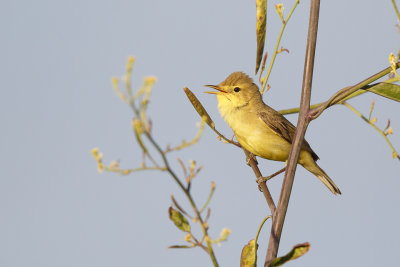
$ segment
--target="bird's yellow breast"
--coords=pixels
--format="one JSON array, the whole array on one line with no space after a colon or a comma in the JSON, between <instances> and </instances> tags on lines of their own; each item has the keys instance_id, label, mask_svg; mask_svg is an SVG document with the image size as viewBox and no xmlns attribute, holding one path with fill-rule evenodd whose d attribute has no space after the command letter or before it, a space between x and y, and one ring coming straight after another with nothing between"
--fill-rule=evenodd
<instances>
[{"instance_id":1,"label":"bird's yellow breast","mask_svg":"<svg viewBox=\"0 0 400 267\"><path fill-rule=\"evenodd\" d=\"M256 111L250 106L246 106L240 109L236 109L219 105L219 107L221 114L232 129L239 143L250 152L257 156L271 160L280 161L285 161L287 160L291 145L285 140L271 129L267 125L262 119L260 119ZM219 101L220 105L221 101Z\"/></svg>"}]
</instances>

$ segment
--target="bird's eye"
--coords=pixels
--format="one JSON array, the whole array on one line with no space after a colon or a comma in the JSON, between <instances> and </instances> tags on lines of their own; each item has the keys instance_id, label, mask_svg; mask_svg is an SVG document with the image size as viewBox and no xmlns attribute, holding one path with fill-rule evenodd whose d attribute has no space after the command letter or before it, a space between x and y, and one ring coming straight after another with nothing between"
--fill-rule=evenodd
<instances>
[{"instance_id":1,"label":"bird's eye","mask_svg":"<svg viewBox=\"0 0 400 267\"><path fill-rule=\"evenodd\" d=\"M241 89L239 87L235 87L234 90L235 92L239 92Z\"/></svg>"}]
</instances>

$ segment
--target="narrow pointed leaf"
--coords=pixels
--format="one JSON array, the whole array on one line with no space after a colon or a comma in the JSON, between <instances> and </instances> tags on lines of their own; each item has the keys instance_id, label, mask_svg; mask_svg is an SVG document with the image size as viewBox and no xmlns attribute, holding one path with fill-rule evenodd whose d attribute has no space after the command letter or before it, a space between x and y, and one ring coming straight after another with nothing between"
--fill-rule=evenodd
<instances>
[{"instance_id":1,"label":"narrow pointed leaf","mask_svg":"<svg viewBox=\"0 0 400 267\"><path fill-rule=\"evenodd\" d=\"M256 12L257 20L256 24L257 44L256 66L255 74L256 72L256 75L258 71L262 60L264 49L266 30L267 5L267 0L256 0L256 4L257 14Z\"/></svg>"},{"instance_id":2,"label":"narrow pointed leaf","mask_svg":"<svg viewBox=\"0 0 400 267\"><path fill-rule=\"evenodd\" d=\"M169 210L169 217L171 221L173 221L176 226L181 230L185 232L190 232L190 225L187 219L178 211L170 207Z\"/></svg>"},{"instance_id":3,"label":"narrow pointed leaf","mask_svg":"<svg viewBox=\"0 0 400 267\"><path fill-rule=\"evenodd\" d=\"M186 87L185 86L184 91L188 98L198 113L205 121L211 128L215 128L215 125L211 118L205 109L195 95Z\"/></svg>"},{"instance_id":4,"label":"narrow pointed leaf","mask_svg":"<svg viewBox=\"0 0 400 267\"><path fill-rule=\"evenodd\" d=\"M173 248L177 249L175 248L193 248L193 246L183 245L173 245L168 247L169 249Z\"/></svg>"},{"instance_id":5,"label":"narrow pointed leaf","mask_svg":"<svg viewBox=\"0 0 400 267\"><path fill-rule=\"evenodd\" d=\"M400 86L396 84L384 83L379 83L367 89L369 91L384 97L400 102Z\"/></svg>"},{"instance_id":6,"label":"narrow pointed leaf","mask_svg":"<svg viewBox=\"0 0 400 267\"><path fill-rule=\"evenodd\" d=\"M258 246L255 239L251 239L248 244L244 246L242 250L240 263L240 267L256 267L257 257L257 250Z\"/></svg>"},{"instance_id":7,"label":"narrow pointed leaf","mask_svg":"<svg viewBox=\"0 0 400 267\"><path fill-rule=\"evenodd\" d=\"M293 248L289 253L281 257L276 258L269 266L270 267L275 267L280 266L288 262L289 261L296 259L303 255L307 253L310 248L310 244L307 242L305 243L296 245Z\"/></svg>"}]
</instances>

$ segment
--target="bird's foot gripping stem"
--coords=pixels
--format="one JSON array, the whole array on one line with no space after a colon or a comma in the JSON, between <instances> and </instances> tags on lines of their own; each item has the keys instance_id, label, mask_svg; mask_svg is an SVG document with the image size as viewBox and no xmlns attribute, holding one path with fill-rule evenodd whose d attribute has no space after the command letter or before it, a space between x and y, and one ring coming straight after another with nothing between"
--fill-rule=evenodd
<instances>
[{"instance_id":1,"label":"bird's foot gripping stem","mask_svg":"<svg viewBox=\"0 0 400 267\"><path fill-rule=\"evenodd\" d=\"M286 167L285 167L280 170L276 172L269 176L265 177L263 177L261 176L256 179L256 181L258 184L258 186L261 192L261 184L266 182L274 177L278 175L286 170Z\"/></svg>"},{"instance_id":2,"label":"bird's foot gripping stem","mask_svg":"<svg viewBox=\"0 0 400 267\"><path fill-rule=\"evenodd\" d=\"M250 161L253 160L255 160L253 161L257 164L255 165L258 165L258 162L255 155L249 152L249 153L246 158L246 163L249 167L250 165Z\"/></svg>"}]
</instances>

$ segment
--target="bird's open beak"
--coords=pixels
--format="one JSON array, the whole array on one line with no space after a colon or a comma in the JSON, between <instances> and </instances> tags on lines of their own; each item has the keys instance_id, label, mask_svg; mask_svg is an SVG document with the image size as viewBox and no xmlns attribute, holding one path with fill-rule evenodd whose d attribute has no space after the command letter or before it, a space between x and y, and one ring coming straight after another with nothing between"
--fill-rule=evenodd
<instances>
[{"instance_id":1,"label":"bird's open beak","mask_svg":"<svg viewBox=\"0 0 400 267\"><path fill-rule=\"evenodd\" d=\"M219 91L207 91L204 93L212 94L216 94L227 93L227 92L223 90L219 87L215 85L206 85L204 86L209 87L217 90Z\"/></svg>"}]
</instances>

